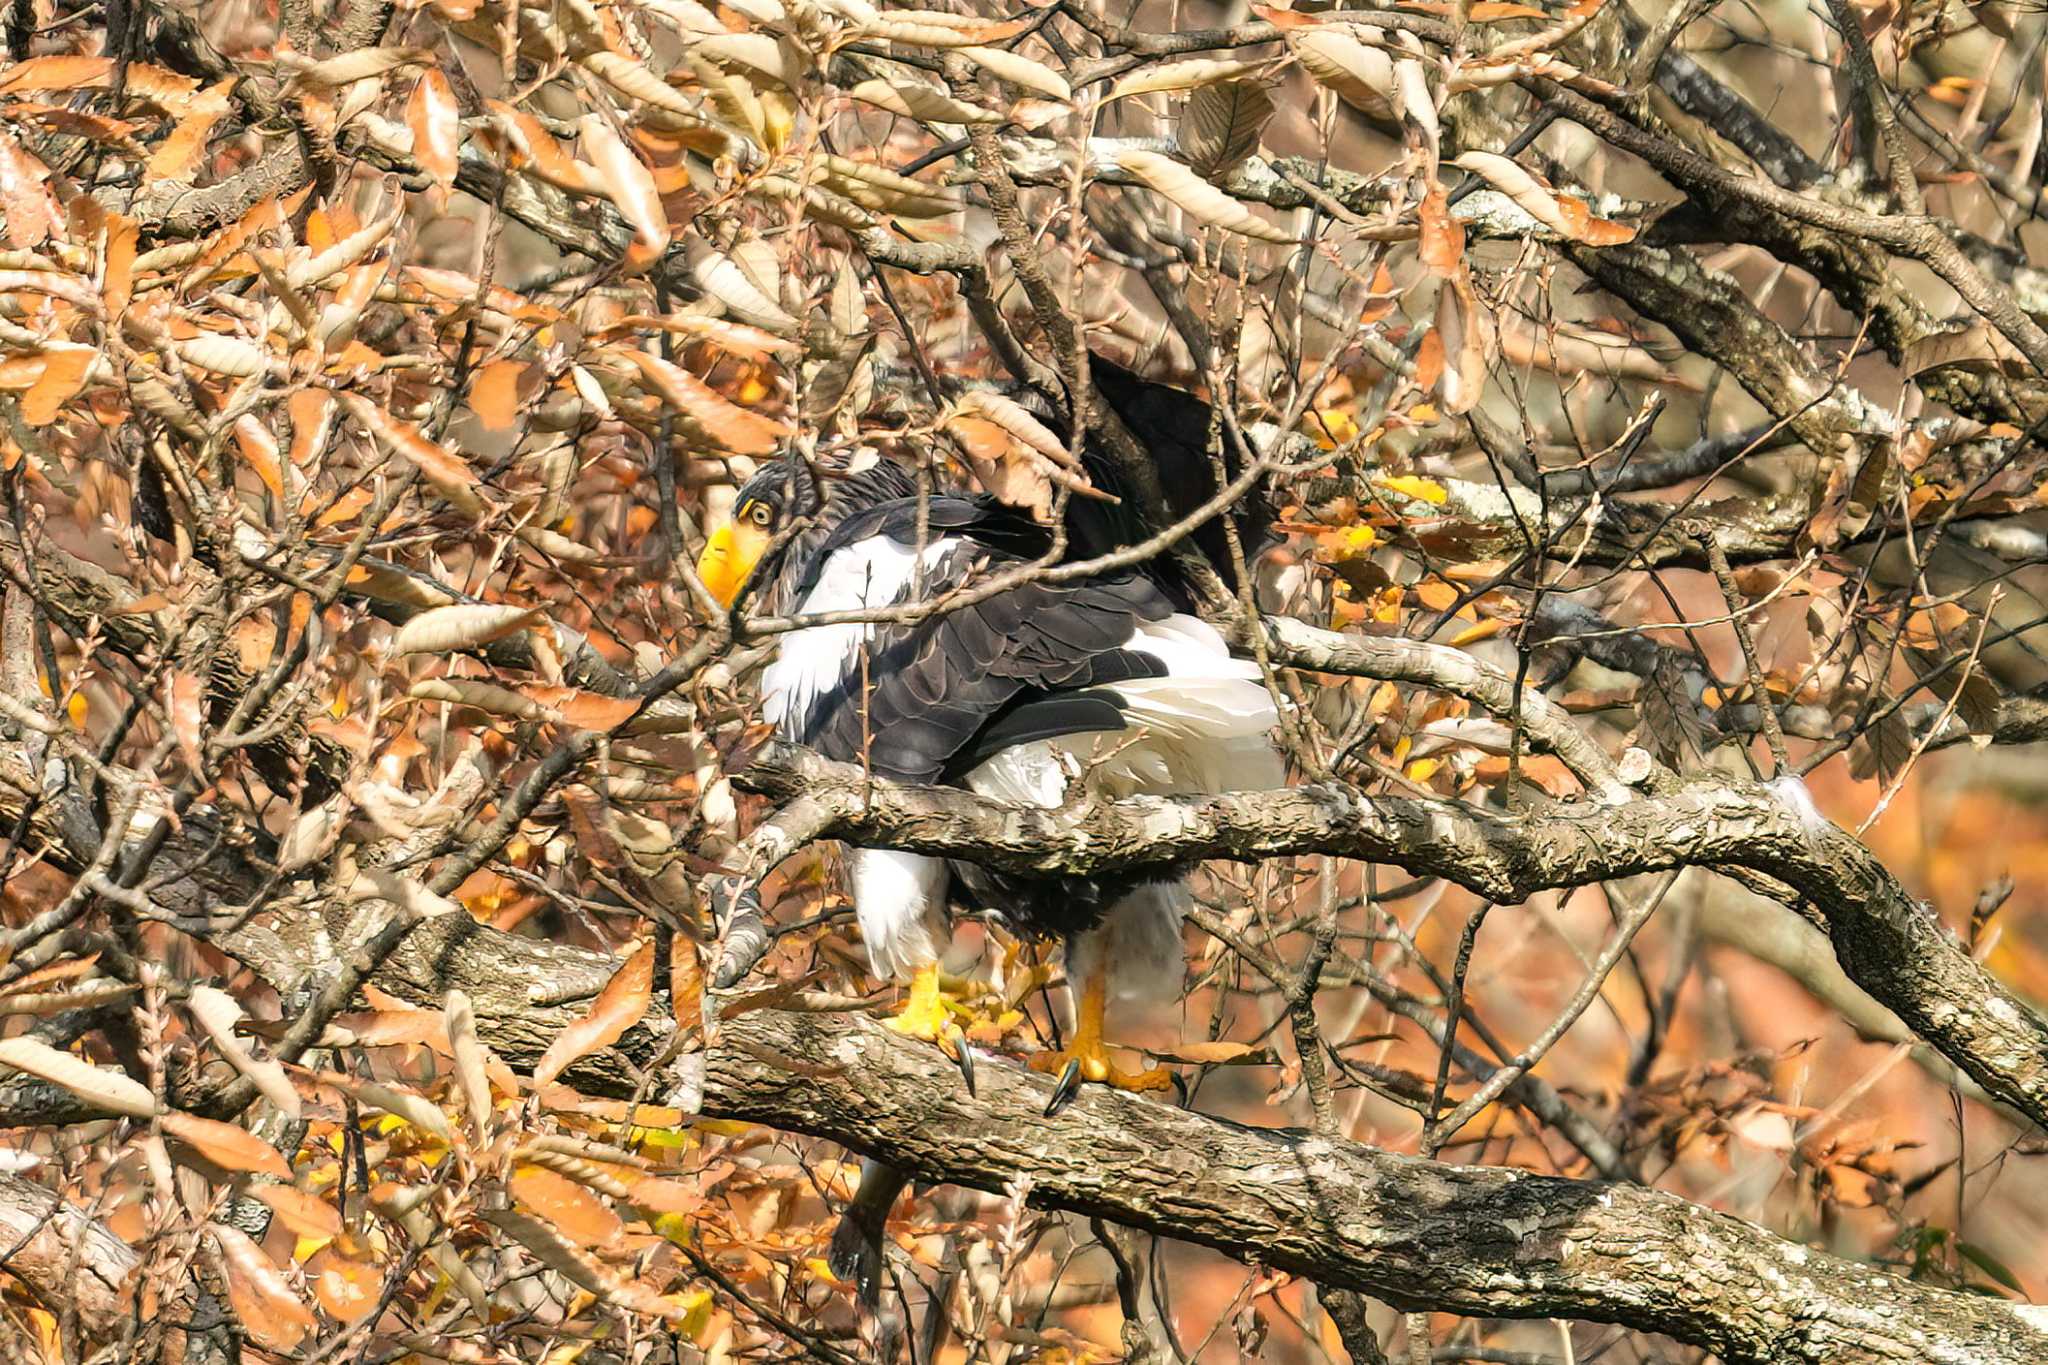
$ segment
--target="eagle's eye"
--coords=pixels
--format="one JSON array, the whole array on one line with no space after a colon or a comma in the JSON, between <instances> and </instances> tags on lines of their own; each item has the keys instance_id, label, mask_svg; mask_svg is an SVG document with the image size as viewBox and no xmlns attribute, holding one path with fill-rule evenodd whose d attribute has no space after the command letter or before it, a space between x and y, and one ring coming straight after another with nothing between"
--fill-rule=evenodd
<instances>
[{"instance_id":1,"label":"eagle's eye","mask_svg":"<svg viewBox=\"0 0 2048 1365\"><path fill-rule=\"evenodd\" d=\"M757 501L750 504L746 513L749 520L758 526L765 528L771 523L773 516L772 509L765 503Z\"/></svg>"}]
</instances>

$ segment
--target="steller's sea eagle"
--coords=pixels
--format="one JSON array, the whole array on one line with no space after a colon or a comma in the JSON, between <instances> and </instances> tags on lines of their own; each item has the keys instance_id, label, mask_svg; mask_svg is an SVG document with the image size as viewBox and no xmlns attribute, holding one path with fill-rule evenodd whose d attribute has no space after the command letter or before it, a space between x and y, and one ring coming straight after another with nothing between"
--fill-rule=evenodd
<instances>
[{"instance_id":1,"label":"steller's sea eagle","mask_svg":"<svg viewBox=\"0 0 2048 1365\"><path fill-rule=\"evenodd\" d=\"M1276 704L1256 664L1233 657L1217 631L1186 609L1190 595L1175 569L1158 563L1086 576L1044 576L908 623L830 623L786 632L761 680L764 713L782 738L900 782L957 785L986 796L1049 807L1064 803L1077 782L1110 797L1268 789L1284 784ZM1021 937L1063 940L1077 1026L1062 1051L1033 1058L1034 1067L1136 1090L1167 1086L1164 1068L1128 1073L1111 1062L1102 1028L1110 997L1174 997L1184 977L1181 920L1190 895L1182 870L1122 876L1027 878L953 860L891 850L849 849L846 860L858 923L875 974L912 980L908 1002L890 1025L914 1036L943 1041L949 1019L939 977L950 903L991 916ZM730 606L744 589L769 614L803 616L928 602L1046 556L1052 531L988 496L945 492L919 500L913 476L887 461L824 485L800 458L765 464L738 492L731 522L711 535L697 567L711 593ZM1097 360L1106 398L1128 416L1140 404L1137 436L1152 448L1176 505L1198 506L1213 494L1206 405ZM1112 505L1096 503L1070 511L1071 554L1095 555L1138 538ZM873 1239L901 1183L866 1178L846 1225ZM1212 527L1204 553L1221 559L1225 541ZM873 1255L859 1271L872 1294ZM1110 478L1099 460L1090 463L1099 485Z\"/></svg>"}]
</instances>

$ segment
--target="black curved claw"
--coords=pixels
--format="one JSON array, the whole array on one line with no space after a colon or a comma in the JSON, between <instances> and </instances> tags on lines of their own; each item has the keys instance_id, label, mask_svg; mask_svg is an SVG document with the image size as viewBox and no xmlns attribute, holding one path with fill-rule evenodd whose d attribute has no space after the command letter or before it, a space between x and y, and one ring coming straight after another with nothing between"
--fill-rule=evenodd
<instances>
[{"instance_id":1,"label":"black curved claw","mask_svg":"<svg viewBox=\"0 0 2048 1365\"><path fill-rule=\"evenodd\" d=\"M977 1097L975 1067L972 1052L964 1033L955 1026L950 1031L947 1039L953 1059L961 1075L969 1097Z\"/></svg>"},{"instance_id":2,"label":"black curved claw","mask_svg":"<svg viewBox=\"0 0 2048 1365\"><path fill-rule=\"evenodd\" d=\"M1185 1109L1190 1105L1191 1093L1188 1082L1178 1070L1170 1072L1170 1077L1177 1099L1177 1107Z\"/></svg>"},{"instance_id":3,"label":"black curved claw","mask_svg":"<svg viewBox=\"0 0 2048 1365\"><path fill-rule=\"evenodd\" d=\"M1052 1095L1044 1111L1044 1116L1049 1118L1057 1115L1078 1096L1081 1082L1081 1070L1079 1059L1069 1059L1061 1073Z\"/></svg>"},{"instance_id":4,"label":"black curved claw","mask_svg":"<svg viewBox=\"0 0 2048 1365\"><path fill-rule=\"evenodd\" d=\"M859 1185L830 1240L827 1262L835 1278L855 1285L859 1303L865 1312L872 1315L880 1309L883 1261L882 1241L888 1213L908 1182L908 1174L872 1159L863 1159Z\"/></svg>"}]
</instances>

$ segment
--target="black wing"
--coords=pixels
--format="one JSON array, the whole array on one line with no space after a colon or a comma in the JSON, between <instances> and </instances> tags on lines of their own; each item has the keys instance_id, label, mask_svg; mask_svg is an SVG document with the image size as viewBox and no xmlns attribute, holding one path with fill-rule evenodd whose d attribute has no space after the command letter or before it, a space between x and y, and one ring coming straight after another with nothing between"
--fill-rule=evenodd
<instances>
[{"instance_id":1,"label":"black wing","mask_svg":"<svg viewBox=\"0 0 2048 1365\"><path fill-rule=\"evenodd\" d=\"M1219 489L1210 450L1211 405L1191 393L1145 379L1097 352L1090 352L1090 385L1132 432L1154 461L1169 508L1177 518L1190 515L1217 496ZM1123 499L1115 505L1076 497L1067 506L1071 558L1099 557L1143 540L1147 534L1111 454L1093 434L1083 446L1083 462L1093 484ZM1273 507L1263 487L1253 487L1230 512L1248 562L1268 547L1273 519ZM1195 531L1190 539L1228 585L1237 583L1223 518L1218 517ZM1193 593L1170 555L1149 562L1148 569L1183 610L1192 610ZM1242 463L1226 434L1223 445L1226 483L1242 474Z\"/></svg>"},{"instance_id":2,"label":"black wing","mask_svg":"<svg viewBox=\"0 0 2048 1365\"><path fill-rule=\"evenodd\" d=\"M910 626L877 626L868 645L865 688L859 661L810 707L798 739L828 757L852 762L866 758L876 774L897 780L929 783L951 778L1001 747L1034 738L1121 727L1121 715L1107 686L1160 673L1156 660L1124 648L1141 623L1165 619L1175 608L1154 583L1136 572L1060 584L1028 583ZM969 541L972 551L957 554L925 583L930 597L1028 560L1014 551L1045 532L991 501L941 497L931 500L930 535ZM915 503L899 503L868 510L834 533L842 547L867 535L885 535L904 546L915 542Z\"/></svg>"}]
</instances>

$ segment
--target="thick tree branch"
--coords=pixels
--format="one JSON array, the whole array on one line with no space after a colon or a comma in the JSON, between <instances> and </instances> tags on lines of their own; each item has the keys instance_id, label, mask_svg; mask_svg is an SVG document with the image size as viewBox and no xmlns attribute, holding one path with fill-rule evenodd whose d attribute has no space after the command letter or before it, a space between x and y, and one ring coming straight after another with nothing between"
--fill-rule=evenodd
<instances>
[{"instance_id":1,"label":"thick tree branch","mask_svg":"<svg viewBox=\"0 0 2048 1365\"><path fill-rule=\"evenodd\" d=\"M1050 1081L1006 1066L969 1097L945 1056L860 1019L760 1012L732 1021L706 1061L702 1112L828 1137L926 1178L994 1190L1028 1175L1035 1203L1105 1218L1379 1297L1397 1307L1493 1317L1557 1317L1623 1323L1712 1350L1730 1362L1952 1362L1956 1365L2035 1361L2048 1349L2048 1327L2027 1308L1915 1284L1787 1242L1742 1221L1649 1189L1431 1162L1296 1132L1245 1128L1094 1086L1055 1119L1043 1117Z\"/></svg>"},{"instance_id":2,"label":"thick tree branch","mask_svg":"<svg viewBox=\"0 0 2048 1365\"><path fill-rule=\"evenodd\" d=\"M1308 853L1335 854L1446 878L1492 901L1514 904L1536 893L1689 866L1761 874L1784 883L1806 899L1801 911L1827 931L1848 974L2004 1103L2048 1127L2048 1022L1963 951L1929 908L1912 898L1866 848L1814 812L1802 788L1705 783L1619 806L1569 805L1525 816L1504 816L1449 802L1369 797L1348 785L1326 784L1192 800L1138 798L1068 812L1004 805L952 790L899 788L801 751L775 746L739 780L778 797L798 793L837 813L830 833L866 845L959 856L1024 874L1072 875L1217 858L1252 860Z\"/></svg>"}]
</instances>

